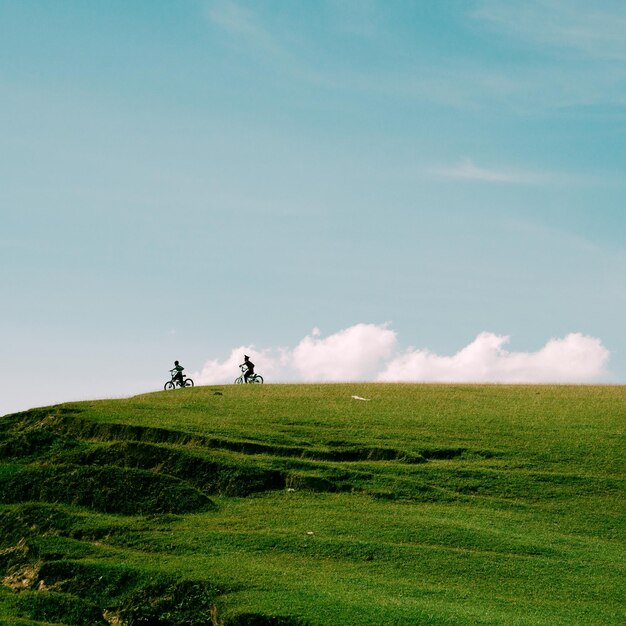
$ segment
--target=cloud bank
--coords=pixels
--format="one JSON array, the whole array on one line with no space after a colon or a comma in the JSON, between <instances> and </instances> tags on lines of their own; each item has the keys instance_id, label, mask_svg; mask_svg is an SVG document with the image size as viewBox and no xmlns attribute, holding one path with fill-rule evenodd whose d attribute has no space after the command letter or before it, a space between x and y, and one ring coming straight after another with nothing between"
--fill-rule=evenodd
<instances>
[{"instance_id":1,"label":"cloud bank","mask_svg":"<svg viewBox=\"0 0 626 626\"><path fill-rule=\"evenodd\" d=\"M360 323L323 338L316 328L293 348L280 347L259 350L253 345L235 347L225 360L211 359L193 376L199 384L218 384L232 382L238 374L238 365L242 362L244 354L248 354L266 380L273 382L346 382L351 381L509 383L591 383L606 380L608 376L607 365L610 354L599 339L579 333L571 333L562 338L552 338L536 352L513 352L506 349L510 337L483 331L471 342L453 355L438 355L427 349L410 348L400 351L397 335L386 323L381 325Z\"/></svg>"},{"instance_id":2,"label":"cloud bank","mask_svg":"<svg viewBox=\"0 0 626 626\"><path fill-rule=\"evenodd\" d=\"M609 352L598 339L573 332L562 339L551 339L537 352L509 352L504 347L509 341L509 337L483 331L471 343L452 356L441 356L426 350L409 350L391 361L377 379L383 381L485 382L522 383L581 383L598 381L607 375L606 368Z\"/></svg>"}]
</instances>

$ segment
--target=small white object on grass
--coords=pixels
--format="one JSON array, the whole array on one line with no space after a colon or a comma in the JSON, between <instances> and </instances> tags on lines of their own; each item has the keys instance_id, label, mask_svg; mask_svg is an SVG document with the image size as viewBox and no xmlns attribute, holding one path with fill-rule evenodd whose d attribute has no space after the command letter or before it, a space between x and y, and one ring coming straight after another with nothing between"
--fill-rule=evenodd
<instances>
[{"instance_id":1,"label":"small white object on grass","mask_svg":"<svg viewBox=\"0 0 626 626\"><path fill-rule=\"evenodd\" d=\"M364 401L370 401L370 399L364 398L357 395L352 395L351 397L354 399Z\"/></svg>"}]
</instances>

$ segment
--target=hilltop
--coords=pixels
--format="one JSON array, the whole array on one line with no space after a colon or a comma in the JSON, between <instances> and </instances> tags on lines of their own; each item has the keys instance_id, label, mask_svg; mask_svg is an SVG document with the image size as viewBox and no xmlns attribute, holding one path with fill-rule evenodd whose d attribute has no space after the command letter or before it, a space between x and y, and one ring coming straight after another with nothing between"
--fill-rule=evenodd
<instances>
[{"instance_id":1,"label":"hilltop","mask_svg":"<svg viewBox=\"0 0 626 626\"><path fill-rule=\"evenodd\" d=\"M260 385L203 387L142 395L130 399L73 403L27 411L0 418L0 623L10 625L243 625L490 624L622 624L626 618L623 600L626 589L625 387L347 384L343 385Z\"/></svg>"}]
</instances>

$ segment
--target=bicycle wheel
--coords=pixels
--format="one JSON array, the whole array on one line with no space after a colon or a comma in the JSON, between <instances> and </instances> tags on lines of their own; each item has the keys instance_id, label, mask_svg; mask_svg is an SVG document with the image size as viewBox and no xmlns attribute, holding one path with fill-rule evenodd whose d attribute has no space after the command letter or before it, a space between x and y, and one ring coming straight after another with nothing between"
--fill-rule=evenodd
<instances>
[{"instance_id":1,"label":"bicycle wheel","mask_svg":"<svg viewBox=\"0 0 626 626\"><path fill-rule=\"evenodd\" d=\"M263 383L263 379L262 376L258 375L255 375L253 379L249 382L261 384Z\"/></svg>"},{"instance_id":2,"label":"bicycle wheel","mask_svg":"<svg viewBox=\"0 0 626 626\"><path fill-rule=\"evenodd\" d=\"M236 380L235 378L234 384L242 384L244 383L243 376L239 376Z\"/></svg>"},{"instance_id":3,"label":"bicycle wheel","mask_svg":"<svg viewBox=\"0 0 626 626\"><path fill-rule=\"evenodd\" d=\"M173 382L171 381L167 381L164 386L164 390L173 390L175 387Z\"/></svg>"},{"instance_id":4,"label":"bicycle wheel","mask_svg":"<svg viewBox=\"0 0 626 626\"><path fill-rule=\"evenodd\" d=\"M194 383L192 379L188 378L184 380L184 387L193 387L194 385Z\"/></svg>"}]
</instances>

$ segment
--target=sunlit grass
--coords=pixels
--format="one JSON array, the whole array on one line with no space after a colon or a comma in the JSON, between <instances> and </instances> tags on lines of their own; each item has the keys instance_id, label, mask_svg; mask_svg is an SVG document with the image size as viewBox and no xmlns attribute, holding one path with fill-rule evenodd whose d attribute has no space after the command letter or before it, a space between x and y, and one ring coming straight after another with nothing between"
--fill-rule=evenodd
<instances>
[{"instance_id":1,"label":"sunlit grass","mask_svg":"<svg viewBox=\"0 0 626 626\"><path fill-rule=\"evenodd\" d=\"M21 467L109 462L168 475L170 490L182 479L186 489L208 489L215 508L182 515L167 513L169 501L151 515L113 515L69 504L37 504L32 511L15 499L2 507L6 551L24 535L38 558L50 563L50 575L72 580L75 562L113 584L87 592L79 583L65 582L67 593L79 590L89 606L131 611L133 601L158 581L162 589L179 581L204 581L210 585L213 619L237 625L246 613L259 623L279 615L284 622L344 626L348 624L622 624L626 618L623 602L626 586L625 391L623 387L387 385L281 385L208 387L145 395L125 400L80 403L24 415L7 428L0 479L9 483ZM0 618L28 619L28 608L11 608L16 592L0 596ZM64 434L37 452L27 435L34 427ZM273 479L249 494L235 483L268 475ZM205 482L206 466L224 473L219 481ZM16 457L9 454L10 443L28 452ZM187 606L179 623L194 623ZM139 439L143 444L122 448L119 442ZM42 530L23 531L24 520ZM126 591L119 586L128 575Z\"/></svg>"}]
</instances>

